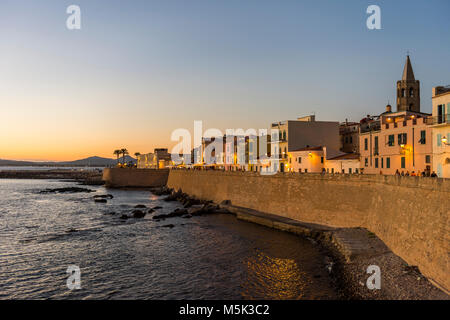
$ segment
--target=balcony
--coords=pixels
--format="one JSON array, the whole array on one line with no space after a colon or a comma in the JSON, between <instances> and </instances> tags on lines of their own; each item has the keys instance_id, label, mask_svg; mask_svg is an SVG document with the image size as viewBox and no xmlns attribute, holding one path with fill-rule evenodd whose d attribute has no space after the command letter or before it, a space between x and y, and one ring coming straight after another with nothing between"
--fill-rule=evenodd
<instances>
[{"instance_id":1,"label":"balcony","mask_svg":"<svg viewBox=\"0 0 450 320\"><path fill-rule=\"evenodd\" d=\"M444 114L440 116L435 116L431 118L431 121L428 121L427 124L436 125L449 125L450 123L450 114Z\"/></svg>"}]
</instances>

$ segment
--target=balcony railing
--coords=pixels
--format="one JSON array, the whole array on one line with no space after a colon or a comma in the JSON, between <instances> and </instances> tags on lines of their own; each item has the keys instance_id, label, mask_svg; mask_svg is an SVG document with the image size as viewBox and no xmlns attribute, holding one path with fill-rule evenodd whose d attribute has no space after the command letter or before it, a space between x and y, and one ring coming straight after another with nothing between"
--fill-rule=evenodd
<instances>
[{"instance_id":1,"label":"balcony railing","mask_svg":"<svg viewBox=\"0 0 450 320\"><path fill-rule=\"evenodd\" d=\"M440 116L435 116L431 118L431 123L428 124L431 124L435 125L440 124L450 124L450 114L444 114Z\"/></svg>"}]
</instances>

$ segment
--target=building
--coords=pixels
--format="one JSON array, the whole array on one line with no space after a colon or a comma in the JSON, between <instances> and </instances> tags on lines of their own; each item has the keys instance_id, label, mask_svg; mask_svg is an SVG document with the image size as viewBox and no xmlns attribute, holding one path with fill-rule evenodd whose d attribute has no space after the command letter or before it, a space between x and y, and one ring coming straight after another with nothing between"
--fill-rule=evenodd
<instances>
[{"instance_id":1,"label":"building","mask_svg":"<svg viewBox=\"0 0 450 320\"><path fill-rule=\"evenodd\" d=\"M405 65L402 80L397 82L397 112L392 112L392 107L388 104L384 113L377 117L367 117L361 121L359 142L360 146L361 168L364 173L379 174L394 174L398 171L400 173L425 172L430 173L432 169L432 144L431 115L420 112L419 82L415 80L409 55Z\"/></svg>"},{"instance_id":2,"label":"building","mask_svg":"<svg viewBox=\"0 0 450 320\"><path fill-rule=\"evenodd\" d=\"M290 167L293 157L291 152L296 151L313 146L326 146L329 156L338 155L340 147L339 128L339 122L323 121L316 121L314 116L308 116L293 120L289 120L280 122L272 123L271 129L279 129L278 138L272 134L272 142L275 146L278 144L279 150L271 149L274 154L278 153L280 158L279 171L284 172L295 171Z\"/></svg>"},{"instance_id":3,"label":"building","mask_svg":"<svg viewBox=\"0 0 450 320\"><path fill-rule=\"evenodd\" d=\"M433 88L432 95L433 114L432 129L433 168L438 176L439 177L450 178L450 86L445 87L437 87Z\"/></svg>"},{"instance_id":4,"label":"building","mask_svg":"<svg viewBox=\"0 0 450 320\"><path fill-rule=\"evenodd\" d=\"M339 128L340 144L340 151L347 153L359 153L359 135L360 123L354 122L349 122L346 120L345 122L340 124Z\"/></svg>"},{"instance_id":5,"label":"building","mask_svg":"<svg viewBox=\"0 0 450 320\"><path fill-rule=\"evenodd\" d=\"M325 161L326 153L326 148L319 146L317 147L308 147L302 148L295 150L289 152L289 167L291 172L308 173L321 173L323 170Z\"/></svg>"},{"instance_id":6,"label":"building","mask_svg":"<svg viewBox=\"0 0 450 320\"><path fill-rule=\"evenodd\" d=\"M168 153L168 148L155 148L153 153L142 154L138 156L138 169L160 169L168 167L173 165L170 153Z\"/></svg>"},{"instance_id":7,"label":"building","mask_svg":"<svg viewBox=\"0 0 450 320\"><path fill-rule=\"evenodd\" d=\"M325 161L325 171L328 173L336 173L355 174L359 174L361 165L360 162L360 158L359 154L355 153L350 153L331 158Z\"/></svg>"}]
</instances>

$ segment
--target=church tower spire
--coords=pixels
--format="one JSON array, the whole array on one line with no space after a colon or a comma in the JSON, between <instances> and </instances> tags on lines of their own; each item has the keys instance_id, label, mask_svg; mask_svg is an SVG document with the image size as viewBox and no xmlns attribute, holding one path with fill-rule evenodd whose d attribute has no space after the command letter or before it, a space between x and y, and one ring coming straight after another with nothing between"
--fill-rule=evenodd
<instances>
[{"instance_id":1,"label":"church tower spire","mask_svg":"<svg viewBox=\"0 0 450 320\"><path fill-rule=\"evenodd\" d=\"M420 81L416 80L414 74L411 62L409 55L407 55L406 61L403 72L402 78L403 79L397 82L397 111L409 111L420 112Z\"/></svg>"}]
</instances>

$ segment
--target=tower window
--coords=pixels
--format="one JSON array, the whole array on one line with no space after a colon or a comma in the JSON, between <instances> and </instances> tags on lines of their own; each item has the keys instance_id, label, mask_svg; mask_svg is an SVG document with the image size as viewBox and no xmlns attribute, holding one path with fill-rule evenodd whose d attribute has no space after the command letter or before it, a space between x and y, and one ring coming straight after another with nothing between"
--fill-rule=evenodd
<instances>
[{"instance_id":1,"label":"tower window","mask_svg":"<svg viewBox=\"0 0 450 320\"><path fill-rule=\"evenodd\" d=\"M406 91L407 90L403 89L401 91L402 95L401 93L402 97L406 97Z\"/></svg>"},{"instance_id":2,"label":"tower window","mask_svg":"<svg viewBox=\"0 0 450 320\"><path fill-rule=\"evenodd\" d=\"M409 91L409 95L410 97L414 97L414 92L413 88L410 88Z\"/></svg>"}]
</instances>

